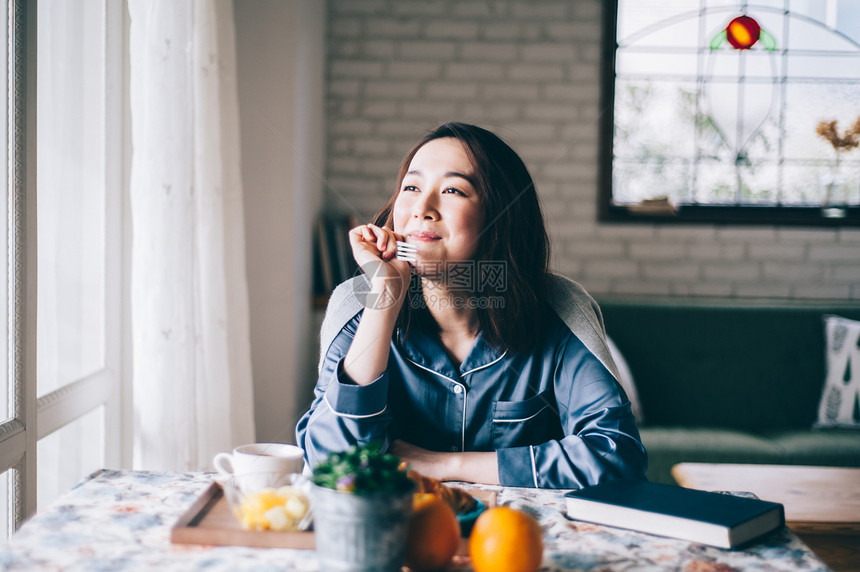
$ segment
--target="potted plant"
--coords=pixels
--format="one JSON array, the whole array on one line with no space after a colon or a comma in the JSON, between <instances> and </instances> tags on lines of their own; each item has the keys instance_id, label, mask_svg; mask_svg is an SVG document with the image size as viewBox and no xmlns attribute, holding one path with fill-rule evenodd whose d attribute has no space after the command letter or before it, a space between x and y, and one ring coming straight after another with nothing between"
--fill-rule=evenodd
<instances>
[{"instance_id":1,"label":"potted plant","mask_svg":"<svg viewBox=\"0 0 860 572\"><path fill-rule=\"evenodd\" d=\"M847 197L840 197L840 187L844 186L844 177L840 171L841 156L860 146L860 116L858 116L853 125L845 130L843 134L839 134L836 120L828 121L820 121L817 125L816 130L817 134L828 141L834 149L835 155L835 160L830 174L823 178L826 183L826 190L822 205L825 216L844 217L844 211L840 209L830 209L832 203L845 204Z\"/></svg>"},{"instance_id":2,"label":"potted plant","mask_svg":"<svg viewBox=\"0 0 860 572\"><path fill-rule=\"evenodd\" d=\"M317 553L321 570L365 572L400 571L404 556L406 532L412 508L412 493L415 486L396 456L382 452L380 444L372 443L364 446L355 446L344 452L334 453L315 467L313 477L314 524Z\"/></svg>"}]
</instances>

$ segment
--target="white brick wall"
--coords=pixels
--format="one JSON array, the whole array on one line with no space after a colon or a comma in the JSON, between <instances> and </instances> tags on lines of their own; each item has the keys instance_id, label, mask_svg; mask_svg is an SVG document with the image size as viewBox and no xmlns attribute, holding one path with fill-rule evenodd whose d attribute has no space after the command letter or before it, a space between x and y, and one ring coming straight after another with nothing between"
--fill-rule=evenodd
<instances>
[{"instance_id":1,"label":"white brick wall","mask_svg":"<svg viewBox=\"0 0 860 572\"><path fill-rule=\"evenodd\" d=\"M506 139L523 157L535 177L551 233L555 269L583 283L593 294L795 298L860 300L860 230L702 225L602 224L596 223L601 7L600 0L329 0L327 205L336 210L369 216L389 197L401 158L425 131L446 120L461 120L485 126Z\"/></svg>"}]
</instances>

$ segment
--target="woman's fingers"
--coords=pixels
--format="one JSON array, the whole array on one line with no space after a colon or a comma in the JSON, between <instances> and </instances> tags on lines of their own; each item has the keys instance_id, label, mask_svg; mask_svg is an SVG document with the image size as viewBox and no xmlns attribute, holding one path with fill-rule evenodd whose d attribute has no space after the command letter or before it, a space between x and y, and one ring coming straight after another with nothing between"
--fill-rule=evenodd
<instances>
[{"instance_id":1,"label":"woman's fingers","mask_svg":"<svg viewBox=\"0 0 860 572\"><path fill-rule=\"evenodd\" d=\"M368 235L368 230L365 225L361 225L353 228L348 232L348 235L351 243L371 242L374 240L372 235Z\"/></svg>"},{"instance_id":2,"label":"woman's fingers","mask_svg":"<svg viewBox=\"0 0 860 572\"><path fill-rule=\"evenodd\" d=\"M373 231L376 237L376 246L379 251L381 256L384 260L388 260L392 257L388 255L390 249L389 244L391 241L391 236L393 232L386 228L371 224L366 225Z\"/></svg>"},{"instance_id":3,"label":"woman's fingers","mask_svg":"<svg viewBox=\"0 0 860 572\"><path fill-rule=\"evenodd\" d=\"M353 249L354 255L359 263L359 252L372 254L376 258L386 261L390 261L396 256L396 236L392 230L372 224L367 224L352 229L349 233Z\"/></svg>"},{"instance_id":4,"label":"woman's fingers","mask_svg":"<svg viewBox=\"0 0 860 572\"><path fill-rule=\"evenodd\" d=\"M373 225L361 225L350 230L349 235L353 238L357 239L357 243L375 247L378 240L376 231L374 230Z\"/></svg>"},{"instance_id":5,"label":"woman's fingers","mask_svg":"<svg viewBox=\"0 0 860 572\"><path fill-rule=\"evenodd\" d=\"M377 239L376 246L380 253L380 256L383 260L388 261L395 257L396 251L396 241L394 233L392 230L385 227L380 227L372 224L366 225L372 229Z\"/></svg>"},{"instance_id":6,"label":"woman's fingers","mask_svg":"<svg viewBox=\"0 0 860 572\"><path fill-rule=\"evenodd\" d=\"M376 245L380 252L384 251L385 248L386 238L385 230L377 226L372 224L368 224L367 227L372 231L376 238Z\"/></svg>"}]
</instances>

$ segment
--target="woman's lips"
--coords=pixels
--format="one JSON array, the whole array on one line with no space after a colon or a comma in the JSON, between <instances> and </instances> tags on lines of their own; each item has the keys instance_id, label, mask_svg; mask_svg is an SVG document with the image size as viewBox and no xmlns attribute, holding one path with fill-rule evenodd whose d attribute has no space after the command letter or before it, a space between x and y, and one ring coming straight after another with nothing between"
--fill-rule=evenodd
<instances>
[{"instance_id":1,"label":"woman's lips","mask_svg":"<svg viewBox=\"0 0 860 572\"><path fill-rule=\"evenodd\" d=\"M424 242L428 242L442 239L438 234L432 232L424 231L417 232L412 232L407 235L410 239L417 241Z\"/></svg>"}]
</instances>

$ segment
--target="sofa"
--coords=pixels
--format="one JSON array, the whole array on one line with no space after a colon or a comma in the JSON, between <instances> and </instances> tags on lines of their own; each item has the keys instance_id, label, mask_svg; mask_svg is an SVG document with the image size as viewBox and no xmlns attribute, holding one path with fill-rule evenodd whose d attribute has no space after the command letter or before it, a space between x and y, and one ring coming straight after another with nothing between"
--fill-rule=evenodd
<instances>
[{"instance_id":1,"label":"sofa","mask_svg":"<svg viewBox=\"0 0 860 572\"><path fill-rule=\"evenodd\" d=\"M640 432L649 456L648 480L675 485L670 470L678 462L786 464L860 467L860 429L815 428L825 375L825 315L836 315L860 321L860 303L773 301L692 298L640 299L599 299L606 329L629 373L640 413Z\"/></svg>"}]
</instances>

